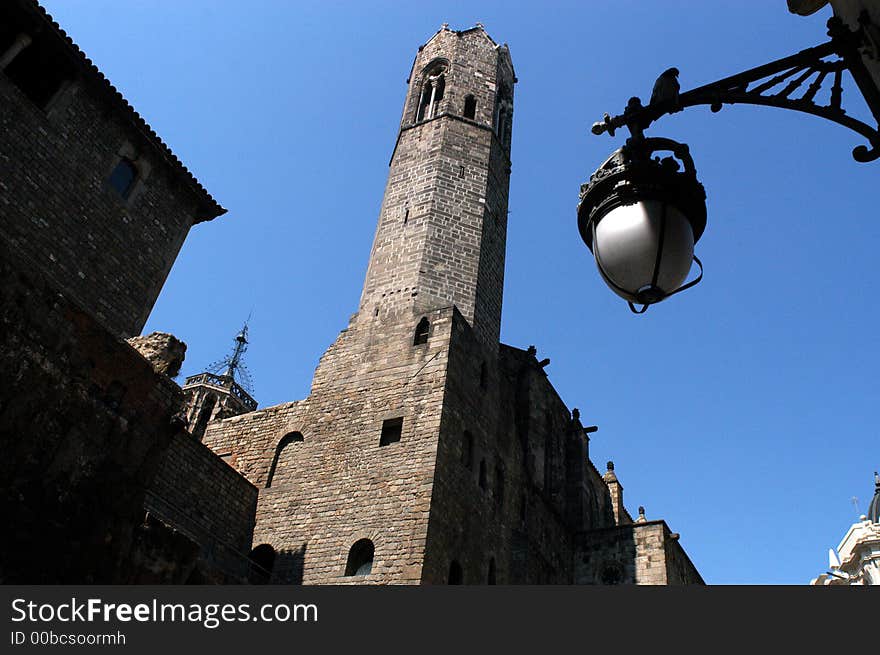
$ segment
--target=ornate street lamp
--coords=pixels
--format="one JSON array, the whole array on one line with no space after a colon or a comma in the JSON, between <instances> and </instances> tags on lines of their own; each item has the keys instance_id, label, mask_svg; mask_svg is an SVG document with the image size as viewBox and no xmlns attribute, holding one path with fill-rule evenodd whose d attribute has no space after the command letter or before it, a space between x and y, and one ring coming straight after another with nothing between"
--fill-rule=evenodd
<instances>
[{"instance_id":1,"label":"ornate street lamp","mask_svg":"<svg viewBox=\"0 0 880 655\"><path fill-rule=\"evenodd\" d=\"M697 284L702 276L702 265L692 250L706 226L706 197L704 189L697 179L693 162L686 145L664 138L642 138L630 140L608 158L582 187L578 213L578 225L582 237L594 255L601 275L612 290L626 300L633 312L643 313L649 305ZM700 268L700 277L683 285L694 260ZM670 151L675 157L651 158L656 151ZM634 302L642 304L642 310L635 309ZM683 172L675 158L679 158L684 168Z\"/></svg>"},{"instance_id":2,"label":"ornate street lamp","mask_svg":"<svg viewBox=\"0 0 880 655\"><path fill-rule=\"evenodd\" d=\"M880 158L880 130L846 114L842 106L842 75L845 70L851 74L880 127L880 90L863 62L861 51L880 52L880 44L872 40L879 32L864 11L860 17L858 30L850 30L836 15L828 21L829 42L680 94L677 79L678 69L669 69L658 78L650 103L644 107L638 97L631 98L623 114L612 118L608 114L591 128L593 133L614 135L617 128L626 127L631 135L624 146L614 152L581 188L577 222L582 237L595 257L601 276L615 293L624 298L634 313L643 313L649 306L698 283L702 278L702 263L692 252L706 225L706 197L687 146L668 139L644 137L644 130L660 117L695 105L709 105L715 113L725 104L751 104L786 108L815 115L845 126L866 138L869 144L856 146L852 153L855 161L870 162ZM829 105L818 105L813 101L826 82L831 81ZM699 266L698 278L685 283L693 261ZM668 151L673 155L663 158L652 156L659 151Z\"/></svg>"}]
</instances>

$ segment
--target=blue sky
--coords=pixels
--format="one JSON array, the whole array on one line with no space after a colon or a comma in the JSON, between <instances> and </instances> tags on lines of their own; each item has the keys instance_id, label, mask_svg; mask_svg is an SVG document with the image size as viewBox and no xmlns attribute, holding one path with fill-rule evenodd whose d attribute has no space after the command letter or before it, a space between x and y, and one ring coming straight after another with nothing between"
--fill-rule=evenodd
<instances>
[{"instance_id":1,"label":"blue sky","mask_svg":"<svg viewBox=\"0 0 880 655\"><path fill-rule=\"evenodd\" d=\"M715 114L699 107L662 119L650 132L689 143L708 196L708 227L696 250L706 268L703 284L636 317L603 284L575 226L578 187L625 137L591 136L588 127L606 111L618 114L632 94L647 100L657 74L677 65L684 90L823 42L828 9L806 19L788 14L784 1L695 2L691 1L374 3L189 0L46 0L42 3L230 213L191 231L145 329L172 332L189 344L183 375L194 374L228 352L240 323L253 311L248 365L255 379L255 396L265 406L306 396L317 359L356 310L414 52L445 22L461 30L480 20L496 41L508 43L519 80L515 93L510 210L502 340L518 347L535 344L561 397L601 430L592 437L592 458L600 469L613 458L631 511L644 504L649 518L666 518L708 583L806 583L826 566L826 552L857 517L853 496L864 513L873 491L871 472L880 466L877 431L878 307L874 294L880 233L874 197L880 163L858 164L849 155L860 137L822 119L778 109L736 106ZM865 115L852 84L843 103L853 115Z\"/></svg>"}]
</instances>

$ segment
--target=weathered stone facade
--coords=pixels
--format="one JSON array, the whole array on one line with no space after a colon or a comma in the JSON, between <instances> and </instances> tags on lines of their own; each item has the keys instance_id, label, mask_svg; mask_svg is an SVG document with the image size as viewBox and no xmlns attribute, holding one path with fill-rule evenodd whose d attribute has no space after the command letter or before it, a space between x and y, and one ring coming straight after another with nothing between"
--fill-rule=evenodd
<instances>
[{"instance_id":1,"label":"weathered stone facade","mask_svg":"<svg viewBox=\"0 0 880 655\"><path fill-rule=\"evenodd\" d=\"M185 345L168 334L134 340L152 359L111 333L0 239L0 361L5 369L0 395L0 519L10 532L0 548L0 583L135 583L240 582L247 580L257 489L186 431L181 388L166 375L170 367L179 367Z\"/></svg>"},{"instance_id":2,"label":"weathered stone facade","mask_svg":"<svg viewBox=\"0 0 880 655\"><path fill-rule=\"evenodd\" d=\"M105 330L89 313L67 299L45 278L28 268L7 245L0 241L0 360L4 369L0 407L0 511L7 534L0 549L0 581L7 583L107 583L128 581L135 573L129 565L139 551L136 544L148 550L156 549L156 540L140 534L145 494L172 439L184 430L183 421L176 417L182 398L180 388L167 377L159 374L134 349Z\"/></svg>"},{"instance_id":3,"label":"weathered stone facade","mask_svg":"<svg viewBox=\"0 0 880 655\"><path fill-rule=\"evenodd\" d=\"M661 520L631 523L585 533L578 536L578 546L575 556L574 584L612 584L677 585L703 583L701 576L679 543L679 534L671 533L665 522Z\"/></svg>"},{"instance_id":4,"label":"weathered stone facade","mask_svg":"<svg viewBox=\"0 0 880 655\"><path fill-rule=\"evenodd\" d=\"M462 32L442 30L419 51L410 74L408 94L390 170L358 313L387 314L410 308L417 312L455 304L489 347L497 346L500 329L510 167L509 151L514 72L506 46L496 46L481 28ZM502 135L493 121L499 103L508 107ZM431 72L442 70L442 94L430 84ZM423 108L424 102L432 91L434 102ZM474 110L465 112L468 97Z\"/></svg>"},{"instance_id":5,"label":"weathered stone facade","mask_svg":"<svg viewBox=\"0 0 880 655\"><path fill-rule=\"evenodd\" d=\"M191 376L182 390L168 378L178 370L186 346L167 334L121 340L140 329L190 226L223 211L55 24L31 0L10 0L0 10L0 102L9 109L0 116L0 299L0 359L7 373L0 397L0 444L7 454L0 476L0 507L14 534L0 550L0 582L245 582L368 584L696 583L703 582L664 522L631 521L616 476L600 474L590 461L588 432L553 389L534 350L499 343L507 220L514 72L507 47L494 42L480 26L459 33L444 27L419 51L413 67L359 310L319 361L308 398L255 411L257 403L236 385L233 374Z\"/></svg>"},{"instance_id":6,"label":"weathered stone facade","mask_svg":"<svg viewBox=\"0 0 880 655\"><path fill-rule=\"evenodd\" d=\"M186 431L181 388L169 378L178 372L187 346L170 335L157 333L125 342L119 336L139 331L191 225L223 211L141 119L34 1L12 0L0 4L0 240L0 361L5 369L0 389L0 517L7 533L0 543L0 583L172 583L247 580L257 489ZM132 176L120 178L115 166L130 158Z\"/></svg>"},{"instance_id":7,"label":"weathered stone facade","mask_svg":"<svg viewBox=\"0 0 880 655\"><path fill-rule=\"evenodd\" d=\"M129 338L127 342L133 347L146 359L150 362L156 372L173 378L177 376L185 358L186 344L170 334L157 332L147 335Z\"/></svg>"},{"instance_id":8,"label":"weathered stone facade","mask_svg":"<svg viewBox=\"0 0 880 655\"><path fill-rule=\"evenodd\" d=\"M616 495L589 460L589 440L576 412L570 412L549 382L534 349L522 350L499 343L509 180L514 74L507 46L497 45L480 26L460 33L443 28L417 53L358 312L319 362L308 398L209 423L203 441L260 489L254 537L255 550L276 583L469 584L601 583L601 568L622 561L622 548L634 562L614 582L656 583L703 582L662 522L634 525L622 504L622 486Z\"/></svg>"},{"instance_id":9,"label":"weathered stone facade","mask_svg":"<svg viewBox=\"0 0 880 655\"><path fill-rule=\"evenodd\" d=\"M150 128L33 0L6 0L0 6L0 159L0 235L37 269L45 272L56 285L116 335L129 336L139 334L191 226L219 215L224 211L186 170ZM131 166L132 179L115 177L119 165Z\"/></svg>"},{"instance_id":10,"label":"weathered stone facade","mask_svg":"<svg viewBox=\"0 0 880 655\"><path fill-rule=\"evenodd\" d=\"M227 583L238 583L246 581L250 573L250 563L248 557L251 547L258 490L218 456L187 432L181 432L174 436L159 465L157 473L146 491L144 507L148 512L179 531L199 545L197 573L188 581Z\"/></svg>"}]
</instances>

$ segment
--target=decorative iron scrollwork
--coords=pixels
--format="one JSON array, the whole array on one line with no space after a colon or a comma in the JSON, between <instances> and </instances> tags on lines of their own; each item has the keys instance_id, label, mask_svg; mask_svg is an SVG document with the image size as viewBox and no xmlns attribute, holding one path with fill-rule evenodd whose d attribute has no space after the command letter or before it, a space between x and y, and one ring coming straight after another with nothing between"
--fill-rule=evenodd
<instances>
[{"instance_id":1,"label":"decorative iron scrollwork","mask_svg":"<svg viewBox=\"0 0 880 655\"><path fill-rule=\"evenodd\" d=\"M861 50L874 45L872 27L864 13L859 28L853 31L849 30L837 16L828 21L830 41L775 61L679 94L677 99L642 106L640 98L631 98L623 114L613 118L606 114L603 121L595 123L591 129L594 134L608 133L613 137L616 129L626 126L634 137L640 138L644 130L663 115L676 112L690 106L707 105L716 113L726 104L750 104L784 108L819 116L853 130L867 139L869 146L859 145L852 152L855 161L868 162L880 158L880 133L878 129L848 115L843 107L843 72L848 71L854 79L875 119L880 125L880 93L862 59ZM819 105L814 101L823 89L828 92L828 105Z\"/></svg>"}]
</instances>

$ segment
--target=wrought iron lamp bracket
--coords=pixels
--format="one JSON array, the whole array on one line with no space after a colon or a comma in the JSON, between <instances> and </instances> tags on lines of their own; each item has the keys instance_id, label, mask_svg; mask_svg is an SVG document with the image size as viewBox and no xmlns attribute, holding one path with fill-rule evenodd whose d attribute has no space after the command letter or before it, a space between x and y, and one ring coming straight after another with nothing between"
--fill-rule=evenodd
<instances>
[{"instance_id":1,"label":"wrought iron lamp bracket","mask_svg":"<svg viewBox=\"0 0 880 655\"><path fill-rule=\"evenodd\" d=\"M852 154L857 162L871 162L880 157L880 92L862 58L862 50L870 52L877 47L873 39L872 26L865 11L856 30L851 30L836 16L827 21L830 41L769 63L682 93L675 99L643 106L638 97L630 98L624 113L613 118L606 114L604 120L593 125L592 132L598 135L606 132L612 137L620 127L627 127L634 139L641 139L645 129L662 116L691 106L708 105L714 113L720 110L724 104L748 104L777 107L812 114L849 128L867 139L869 146L861 145L854 148ZM842 75L845 70L849 71L860 90L878 126L872 126L848 115L842 105L843 92ZM831 80L829 104L819 106L814 100L827 80Z\"/></svg>"}]
</instances>

